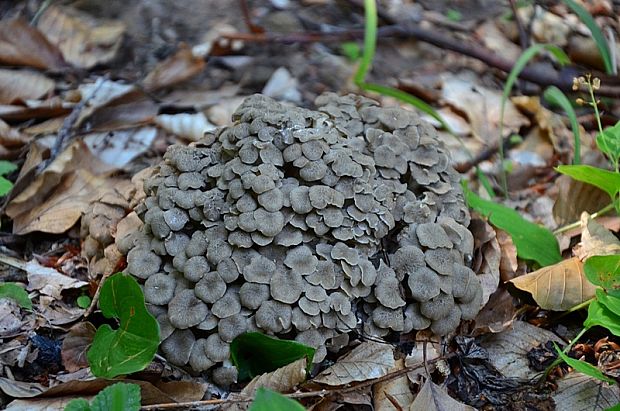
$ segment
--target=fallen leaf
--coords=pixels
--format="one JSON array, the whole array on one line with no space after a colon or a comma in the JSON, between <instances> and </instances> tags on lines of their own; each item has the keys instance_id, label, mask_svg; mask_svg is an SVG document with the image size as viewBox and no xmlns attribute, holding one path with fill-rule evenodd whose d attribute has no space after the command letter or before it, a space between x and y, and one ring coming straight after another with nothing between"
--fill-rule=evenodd
<instances>
[{"instance_id":1,"label":"fallen leaf","mask_svg":"<svg viewBox=\"0 0 620 411\"><path fill-rule=\"evenodd\" d=\"M208 109L207 112L208 119L214 124L221 127L221 126L232 125L232 115L237 109L246 97L247 96L238 96L236 97L226 98L216 104Z\"/></svg>"},{"instance_id":2,"label":"fallen leaf","mask_svg":"<svg viewBox=\"0 0 620 411\"><path fill-rule=\"evenodd\" d=\"M564 342L552 332L532 325L526 322L517 320L513 323L511 328L500 333L487 335L480 337L480 345L487 350L490 362L505 376L509 378L530 379L535 372L529 368L529 361L527 354L531 349L536 347L549 341L554 341L560 343Z\"/></svg>"},{"instance_id":3,"label":"fallen leaf","mask_svg":"<svg viewBox=\"0 0 620 411\"><path fill-rule=\"evenodd\" d=\"M616 385L611 385L580 373L572 372L557 382L558 388L552 395L556 405L556 411L597 410L606 410L620 403L620 396Z\"/></svg>"},{"instance_id":4,"label":"fallen leaf","mask_svg":"<svg viewBox=\"0 0 620 411\"><path fill-rule=\"evenodd\" d=\"M182 138L192 141L197 141L203 138L205 132L213 130L217 127L210 123L203 112L192 114L182 113L170 115L165 114L159 115L155 118L155 123L165 130Z\"/></svg>"},{"instance_id":5,"label":"fallen leaf","mask_svg":"<svg viewBox=\"0 0 620 411\"><path fill-rule=\"evenodd\" d=\"M145 78L142 83L144 89L150 92L176 84L195 76L204 70L205 64L204 60L200 57L195 56L190 48L185 45L181 45L178 52L158 64Z\"/></svg>"},{"instance_id":6,"label":"fallen leaf","mask_svg":"<svg viewBox=\"0 0 620 411\"><path fill-rule=\"evenodd\" d=\"M207 89L202 90L193 88L188 90L184 90L174 89L168 94L162 97L159 101L165 106L180 109L192 108L197 111L201 111L209 107L214 108L237 96L240 88L236 83L232 85L226 85L215 90ZM245 97L240 97L241 101L235 106L235 110ZM227 120L230 120L230 116L228 116Z\"/></svg>"},{"instance_id":7,"label":"fallen leaf","mask_svg":"<svg viewBox=\"0 0 620 411\"><path fill-rule=\"evenodd\" d=\"M609 255L620 254L620 242L613 233L590 217L585 211L581 216L581 224L582 228L581 241L573 250L578 257L583 260L595 255Z\"/></svg>"},{"instance_id":8,"label":"fallen leaf","mask_svg":"<svg viewBox=\"0 0 620 411\"><path fill-rule=\"evenodd\" d=\"M93 396L80 396L78 397L46 398L30 400L18 399L14 400L8 404L5 410L14 411L40 411L63 410L65 409L69 402L76 398L83 398L89 401Z\"/></svg>"},{"instance_id":9,"label":"fallen leaf","mask_svg":"<svg viewBox=\"0 0 620 411\"><path fill-rule=\"evenodd\" d=\"M393 350L389 344L370 341L363 342L349 353L341 358L334 364L322 372L313 379L313 382L332 386L343 385L356 381L364 381L374 379L386 375L395 364Z\"/></svg>"},{"instance_id":10,"label":"fallen leaf","mask_svg":"<svg viewBox=\"0 0 620 411\"><path fill-rule=\"evenodd\" d=\"M462 73L458 75L446 75L442 76L443 83L442 96L445 102L459 111L466 114L471 126L473 135L478 139L488 144L494 143L498 139L501 99L501 92L484 87L478 84L478 77L472 73ZM511 101L507 101L505 106L504 121L504 132L517 133L522 126L526 126L531 123L524 115L519 112Z\"/></svg>"},{"instance_id":11,"label":"fallen leaf","mask_svg":"<svg viewBox=\"0 0 620 411\"><path fill-rule=\"evenodd\" d=\"M510 235L504 231L496 228L496 237L501 253L500 263L499 265L500 279L505 282L515 277L518 267L517 254L517 250Z\"/></svg>"},{"instance_id":12,"label":"fallen leaf","mask_svg":"<svg viewBox=\"0 0 620 411\"><path fill-rule=\"evenodd\" d=\"M498 333L504 331L512 325L516 312L514 297L504 288L498 288L490 297L486 305L483 307L474 320L475 327L471 334L478 335L482 335L490 333Z\"/></svg>"},{"instance_id":13,"label":"fallen leaf","mask_svg":"<svg viewBox=\"0 0 620 411\"><path fill-rule=\"evenodd\" d=\"M513 42L507 38L502 31L501 32L493 20L488 20L477 28L475 32L478 37L487 48L504 57L512 61L516 61L523 51Z\"/></svg>"},{"instance_id":14,"label":"fallen leaf","mask_svg":"<svg viewBox=\"0 0 620 411\"><path fill-rule=\"evenodd\" d=\"M291 74L285 67L280 67L273 72L273 73L262 90L262 94L275 99L289 101L297 103L301 103L301 94L298 88L298 80L294 77Z\"/></svg>"},{"instance_id":15,"label":"fallen leaf","mask_svg":"<svg viewBox=\"0 0 620 411\"><path fill-rule=\"evenodd\" d=\"M420 410L431 411L475 411L475 408L459 402L448 395L446 391L441 388L428 379L425 383L409 408L410 411L416 411Z\"/></svg>"},{"instance_id":16,"label":"fallen leaf","mask_svg":"<svg viewBox=\"0 0 620 411\"><path fill-rule=\"evenodd\" d=\"M23 105L0 105L0 118L4 120L30 120L42 118L47 118L60 116L69 113L75 104L64 101L57 96L45 100L26 100Z\"/></svg>"},{"instance_id":17,"label":"fallen leaf","mask_svg":"<svg viewBox=\"0 0 620 411\"><path fill-rule=\"evenodd\" d=\"M41 16L36 27L54 44L60 49L66 61L77 67L88 69L100 64L107 64L113 60L121 46L126 27L121 21L106 21L98 19L70 7L49 6Z\"/></svg>"},{"instance_id":18,"label":"fallen leaf","mask_svg":"<svg viewBox=\"0 0 620 411\"><path fill-rule=\"evenodd\" d=\"M97 329L89 322L80 322L72 327L64 338L61 351L62 363L66 370L70 372L74 372L80 369L88 367L88 362L86 355Z\"/></svg>"},{"instance_id":19,"label":"fallen leaf","mask_svg":"<svg viewBox=\"0 0 620 411\"><path fill-rule=\"evenodd\" d=\"M558 194L553 209L553 215L557 224L563 226L580 220L581 212L593 213L601 209L609 203L609 196L602 190L593 185L580 181L574 179L566 175L562 175L557 178L555 183L558 188Z\"/></svg>"},{"instance_id":20,"label":"fallen leaf","mask_svg":"<svg viewBox=\"0 0 620 411\"><path fill-rule=\"evenodd\" d=\"M84 142L92 153L100 160L117 168L121 168L127 165L135 158L148 150L155 139L158 131L152 127L143 127L130 129L105 132L92 133L83 137Z\"/></svg>"},{"instance_id":21,"label":"fallen leaf","mask_svg":"<svg viewBox=\"0 0 620 411\"><path fill-rule=\"evenodd\" d=\"M33 71L0 69L0 104L9 104L30 99L37 99L51 92L55 86L55 82L44 75Z\"/></svg>"},{"instance_id":22,"label":"fallen leaf","mask_svg":"<svg viewBox=\"0 0 620 411\"><path fill-rule=\"evenodd\" d=\"M94 105L84 112L78 121L79 129L84 132L105 131L127 128L133 126L152 123L159 109L157 104L146 94L141 90L133 88L127 92L110 99L106 96L105 103L98 105ZM99 90L94 95L99 94Z\"/></svg>"},{"instance_id":23,"label":"fallen leaf","mask_svg":"<svg viewBox=\"0 0 620 411\"><path fill-rule=\"evenodd\" d=\"M548 310L565 311L594 297L596 287L586 279L583 268L583 264L579 258L573 257L550 266L544 267L531 273L510 280L511 283L521 290L529 292L540 307Z\"/></svg>"},{"instance_id":24,"label":"fallen leaf","mask_svg":"<svg viewBox=\"0 0 620 411\"><path fill-rule=\"evenodd\" d=\"M391 381L379 382L373 386L373 405L375 410L380 411L391 411L395 409L394 401L403 409L407 409L414 400L414 396L412 392L406 375L392 380ZM395 365L389 372L393 372L404 369L404 359L397 359Z\"/></svg>"},{"instance_id":25,"label":"fallen leaf","mask_svg":"<svg viewBox=\"0 0 620 411\"><path fill-rule=\"evenodd\" d=\"M274 371L257 376L250 381L240 394L249 397L253 395L258 387L262 387L282 393L293 391L294 387L306 380L306 369L307 361L304 357Z\"/></svg>"},{"instance_id":26,"label":"fallen leaf","mask_svg":"<svg viewBox=\"0 0 620 411\"><path fill-rule=\"evenodd\" d=\"M482 219L476 214L471 220L469 228L473 235L474 239L474 248L472 268L478 275L483 291L482 305L486 304L489 298L495 291L499 285L501 253L500 247L495 230L486 221Z\"/></svg>"},{"instance_id":27,"label":"fallen leaf","mask_svg":"<svg viewBox=\"0 0 620 411\"><path fill-rule=\"evenodd\" d=\"M38 30L30 25L25 21L21 19L5 19L0 22L0 63L11 66L28 66L42 69L59 70L67 67L61 53L56 46L52 45L46 37Z\"/></svg>"}]
</instances>

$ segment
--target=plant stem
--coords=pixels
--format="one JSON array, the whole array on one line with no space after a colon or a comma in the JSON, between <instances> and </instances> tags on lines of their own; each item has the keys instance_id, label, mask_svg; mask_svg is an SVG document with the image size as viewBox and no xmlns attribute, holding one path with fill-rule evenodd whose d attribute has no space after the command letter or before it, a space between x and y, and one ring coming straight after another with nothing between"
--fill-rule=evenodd
<instances>
[{"instance_id":1,"label":"plant stem","mask_svg":"<svg viewBox=\"0 0 620 411\"><path fill-rule=\"evenodd\" d=\"M364 41L363 56L357 71L354 77L354 81L357 86L364 82L365 77L371 66L374 56L376 48L377 26L378 22L377 13L377 9L375 0L364 0L365 12L365 22Z\"/></svg>"},{"instance_id":2,"label":"plant stem","mask_svg":"<svg viewBox=\"0 0 620 411\"><path fill-rule=\"evenodd\" d=\"M557 235L570 230L580 227L582 221L578 221L559 228L554 231L552 234ZM594 213L590 216L592 219L597 218L601 216L614 209L614 204L612 203L606 206L600 210Z\"/></svg>"},{"instance_id":3,"label":"plant stem","mask_svg":"<svg viewBox=\"0 0 620 411\"><path fill-rule=\"evenodd\" d=\"M588 330L588 328L583 328L578 334L564 349L562 352L567 354L574 345ZM555 367L561 364L564 361L559 357L549 366L548 366L540 380L544 381Z\"/></svg>"}]
</instances>

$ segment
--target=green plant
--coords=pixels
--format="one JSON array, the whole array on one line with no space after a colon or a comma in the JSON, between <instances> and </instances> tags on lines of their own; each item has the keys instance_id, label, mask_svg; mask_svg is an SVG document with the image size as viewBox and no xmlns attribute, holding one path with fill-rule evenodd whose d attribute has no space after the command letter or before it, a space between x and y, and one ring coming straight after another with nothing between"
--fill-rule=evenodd
<instances>
[{"instance_id":1,"label":"green plant","mask_svg":"<svg viewBox=\"0 0 620 411\"><path fill-rule=\"evenodd\" d=\"M87 309L90 305L92 300L91 299L88 295L82 295L78 297L76 301L78 307L83 309Z\"/></svg>"},{"instance_id":2,"label":"green plant","mask_svg":"<svg viewBox=\"0 0 620 411\"><path fill-rule=\"evenodd\" d=\"M107 318L117 318L120 323L119 329L113 330L107 323L98 328L87 356L93 374L98 377L109 378L142 370L151 362L158 348L160 338L158 322L146 309L143 293L135 279L128 274L118 273L108 278L102 286L99 303L103 315Z\"/></svg>"},{"instance_id":3,"label":"green plant","mask_svg":"<svg viewBox=\"0 0 620 411\"><path fill-rule=\"evenodd\" d=\"M140 388L137 384L117 383L107 387L98 393L90 403L83 398L75 399L68 403L64 410L67 411L136 411L140 410L141 400Z\"/></svg>"},{"instance_id":4,"label":"green plant","mask_svg":"<svg viewBox=\"0 0 620 411\"><path fill-rule=\"evenodd\" d=\"M292 399L286 397L278 393L262 387L259 387L256 392L255 398L248 411L304 411L304 407L298 402Z\"/></svg>"},{"instance_id":5,"label":"green plant","mask_svg":"<svg viewBox=\"0 0 620 411\"><path fill-rule=\"evenodd\" d=\"M17 166L10 162L4 160L0 160L0 197L5 195L13 188L13 183L4 177L2 177L16 170Z\"/></svg>"},{"instance_id":6,"label":"green plant","mask_svg":"<svg viewBox=\"0 0 620 411\"><path fill-rule=\"evenodd\" d=\"M451 21L456 22L457 22L461 21L463 16L461 12L455 9L448 9L446 12L446 18Z\"/></svg>"},{"instance_id":7,"label":"green plant","mask_svg":"<svg viewBox=\"0 0 620 411\"><path fill-rule=\"evenodd\" d=\"M605 37L593 18L587 10L573 0L562 0L580 19L589 29L595 42L603 61L607 74L614 74L614 65L612 60L609 46Z\"/></svg>"},{"instance_id":8,"label":"green plant","mask_svg":"<svg viewBox=\"0 0 620 411\"><path fill-rule=\"evenodd\" d=\"M33 307L27 292L22 287L15 283L7 282L9 283L0 283L0 299L5 298L9 298L15 301L22 307L31 311Z\"/></svg>"},{"instance_id":9,"label":"green plant","mask_svg":"<svg viewBox=\"0 0 620 411\"><path fill-rule=\"evenodd\" d=\"M543 95L544 99L553 104L560 106L566 113L569 119L574 138L574 146L573 165L579 165L581 162L581 139L579 125L575 111L569 100L561 90L555 86L550 86L545 91Z\"/></svg>"},{"instance_id":10,"label":"green plant","mask_svg":"<svg viewBox=\"0 0 620 411\"><path fill-rule=\"evenodd\" d=\"M238 379L242 381L279 368L306 356L308 367L311 367L315 349L294 341L280 339L256 332L251 332L242 334L233 340L230 347L231 359L233 363L238 369Z\"/></svg>"},{"instance_id":11,"label":"green plant","mask_svg":"<svg viewBox=\"0 0 620 411\"><path fill-rule=\"evenodd\" d=\"M357 42L346 42L341 44L341 48L343 55L347 57L350 61L354 62L359 60L361 58L362 54L361 48Z\"/></svg>"}]
</instances>

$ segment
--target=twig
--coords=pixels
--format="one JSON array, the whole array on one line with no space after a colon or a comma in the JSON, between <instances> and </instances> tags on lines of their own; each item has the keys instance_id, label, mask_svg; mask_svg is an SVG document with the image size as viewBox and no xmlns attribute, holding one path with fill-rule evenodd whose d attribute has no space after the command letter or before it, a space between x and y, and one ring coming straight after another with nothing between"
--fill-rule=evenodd
<instances>
[{"instance_id":1,"label":"twig","mask_svg":"<svg viewBox=\"0 0 620 411\"><path fill-rule=\"evenodd\" d=\"M283 394L288 397L296 399L318 397L323 397L328 395L349 393L361 389L366 388L378 383L389 381L400 377L423 366L425 362L421 362L387 374L381 377L364 381L358 384L346 387L324 389L315 391L301 392L289 394ZM230 403L243 403L252 401L255 397L242 398L218 399L186 402L158 404L152 405L142 406L140 411L170 410L174 409L213 405L220 405ZM430 364L454 357L457 353L451 353L444 356L435 358L427 362Z\"/></svg>"},{"instance_id":2,"label":"twig","mask_svg":"<svg viewBox=\"0 0 620 411\"><path fill-rule=\"evenodd\" d=\"M518 30L519 34L520 45L523 50L527 49L529 46L529 38L528 34L518 13L518 9L515 0L509 0L510 5L513 13Z\"/></svg>"},{"instance_id":3,"label":"twig","mask_svg":"<svg viewBox=\"0 0 620 411\"><path fill-rule=\"evenodd\" d=\"M103 275L101 279L98 284L98 286L93 297L89 306L87 310L83 313L82 317L86 318L96 309L99 298L101 291L102 286L106 279L111 276L114 272L110 272Z\"/></svg>"},{"instance_id":4,"label":"twig","mask_svg":"<svg viewBox=\"0 0 620 411\"><path fill-rule=\"evenodd\" d=\"M261 33L265 30L256 25L252 22L250 10L248 5L247 0L239 0L240 6L243 16L244 21L249 31L253 33Z\"/></svg>"}]
</instances>

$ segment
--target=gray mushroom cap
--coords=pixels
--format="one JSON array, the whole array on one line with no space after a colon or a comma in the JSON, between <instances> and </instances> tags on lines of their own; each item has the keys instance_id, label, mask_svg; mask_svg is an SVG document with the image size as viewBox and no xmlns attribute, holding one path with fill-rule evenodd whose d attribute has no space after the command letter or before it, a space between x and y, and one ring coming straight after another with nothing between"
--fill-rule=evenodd
<instances>
[{"instance_id":1,"label":"gray mushroom cap","mask_svg":"<svg viewBox=\"0 0 620 411\"><path fill-rule=\"evenodd\" d=\"M191 330L186 330L177 329L166 339L161 343L160 347L168 360L173 364L180 366L182 366L188 363L195 341L194 335Z\"/></svg>"},{"instance_id":2,"label":"gray mushroom cap","mask_svg":"<svg viewBox=\"0 0 620 411\"><path fill-rule=\"evenodd\" d=\"M180 329L186 329L197 325L204 320L209 312L209 310L206 304L195 296L193 289L185 289L176 295L170 302L168 306L168 317L171 324Z\"/></svg>"},{"instance_id":3,"label":"gray mushroom cap","mask_svg":"<svg viewBox=\"0 0 620 411\"><path fill-rule=\"evenodd\" d=\"M139 278L145 279L158 272L162 261L160 257L150 250L143 248L134 248L127 254L127 270L133 275Z\"/></svg>"},{"instance_id":4,"label":"gray mushroom cap","mask_svg":"<svg viewBox=\"0 0 620 411\"><path fill-rule=\"evenodd\" d=\"M174 295L174 291L176 286L176 282L174 278L168 275L161 273L156 273L148 278L145 282L144 293L145 301L152 304L161 305L168 304L172 299Z\"/></svg>"}]
</instances>

